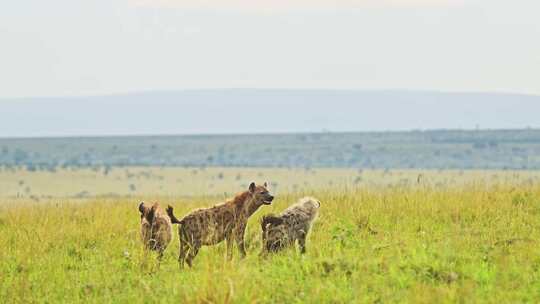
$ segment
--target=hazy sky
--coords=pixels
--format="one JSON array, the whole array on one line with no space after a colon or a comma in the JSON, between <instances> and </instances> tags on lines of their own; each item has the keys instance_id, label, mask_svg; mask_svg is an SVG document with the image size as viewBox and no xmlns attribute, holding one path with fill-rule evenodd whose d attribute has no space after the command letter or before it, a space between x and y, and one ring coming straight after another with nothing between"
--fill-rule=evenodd
<instances>
[{"instance_id":1,"label":"hazy sky","mask_svg":"<svg viewBox=\"0 0 540 304\"><path fill-rule=\"evenodd\" d=\"M327 0L207 0L0 0L0 97L105 94L115 92L168 89L246 87L317 88L344 88L367 89L394 88L469 91L498 91L540 94L540 0Z\"/></svg>"}]
</instances>

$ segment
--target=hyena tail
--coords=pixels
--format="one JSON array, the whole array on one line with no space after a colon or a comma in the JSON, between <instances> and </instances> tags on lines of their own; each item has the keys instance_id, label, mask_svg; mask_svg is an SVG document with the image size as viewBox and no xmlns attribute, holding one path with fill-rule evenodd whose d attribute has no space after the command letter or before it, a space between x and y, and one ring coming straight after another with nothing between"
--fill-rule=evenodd
<instances>
[{"instance_id":1,"label":"hyena tail","mask_svg":"<svg viewBox=\"0 0 540 304\"><path fill-rule=\"evenodd\" d=\"M175 216L173 212L173 207L169 205L168 206L166 210L166 211L171 220L171 223L174 224L180 224L180 225L184 223L184 221L182 220L178 220Z\"/></svg>"}]
</instances>

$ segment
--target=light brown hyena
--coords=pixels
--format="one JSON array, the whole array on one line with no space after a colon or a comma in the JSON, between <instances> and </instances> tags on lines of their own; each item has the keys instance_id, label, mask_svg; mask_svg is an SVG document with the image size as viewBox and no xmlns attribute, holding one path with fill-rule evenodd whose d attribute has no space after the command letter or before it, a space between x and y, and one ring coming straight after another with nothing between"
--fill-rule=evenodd
<instances>
[{"instance_id":1,"label":"light brown hyena","mask_svg":"<svg viewBox=\"0 0 540 304\"><path fill-rule=\"evenodd\" d=\"M272 252L277 252L288 247L292 247L297 240L302 254L305 253L306 239L308 233L311 227L312 223L317 217L320 206L320 201L311 197L304 197L297 202L286 209L278 216L271 214L263 216L261 223L262 231L263 255Z\"/></svg>"},{"instance_id":2,"label":"light brown hyena","mask_svg":"<svg viewBox=\"0 0 540 304\"><path fill-rule=\"evenodd\" d=\"M139 210L141 214L141 238L146 250L152 250L158 252L160 260L163 255L164 250L166 249L172 238L172 224L168 215L160 208L158 203L153 204L150 208L142 201L139 206Z\"/></svg>"},{"instance_id":3,"label":"light brown hyena","mask_svg":"<svg viewBox=\"0 0 540 304\"><path fill-rule=\"evenodd\" d=\"M232 259L232 254L233 238L236 243L242 258L246 255L244 243L244 235L248 219L257 209L263 205L270 205L274 198L267 189L266 183L262 186L251 183L248 190L238 194L232 199L209 208L195 210L188 214L180 220L175 217L171 206L168 207L167 212L173 224L179 224L179 238L180 242L179 263L182 269L184 265L184 260L191 268L193 260L196 256L201 246L208 246L215 245L226 239L227 245L227 258Z\"/></svg>"}]
</instances>

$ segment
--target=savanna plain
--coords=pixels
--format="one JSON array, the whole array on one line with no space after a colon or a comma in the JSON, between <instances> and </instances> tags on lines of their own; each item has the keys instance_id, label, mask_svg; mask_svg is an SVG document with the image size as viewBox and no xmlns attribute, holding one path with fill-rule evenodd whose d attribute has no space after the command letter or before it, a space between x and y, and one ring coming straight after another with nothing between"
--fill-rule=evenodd
<instances>
[{"instance_id":1,"label":"savanna plain","mask_svg":"<svg viewBox=\"0 0 540 304\"><path fill-rule=\"evenodd\" d=\"M106 302L125 303L404 303L491 303L540 302L540 171L450 171L315 169L120 167L109 169L63 169L52 172L30 171L15 168L0 171L0 303L102 303ZM250 181L269 182L269 189L276 197L272 205L261 207L250 219L246 236L248 258L240 259L236 247L232 261L226 261L225 244L202 248L191 269L180 270L177 263L178 241L177 231L160 264L155 255L145 256L139 234L140 215L137 208L140 201L158 202L163 206L172 205L178 217L196 208L211 206L246 189ZM270 212L277 213L307 194L321 200L320 213L308 237L306 255L292 250L262 258L260 218Z\"/></svg>"}]
</instances>

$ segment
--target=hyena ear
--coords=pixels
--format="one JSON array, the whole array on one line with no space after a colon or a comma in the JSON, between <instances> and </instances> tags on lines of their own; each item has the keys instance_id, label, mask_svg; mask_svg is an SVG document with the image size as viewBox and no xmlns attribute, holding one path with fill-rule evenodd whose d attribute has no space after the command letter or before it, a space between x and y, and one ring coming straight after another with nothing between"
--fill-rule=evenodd
<instances>
[{"instance_id":1,"label":"hyena ear","mask_svg":"<svg viewBox=\"0 0 540 304\"><path fill-rule=\"evenodd\" d=\"M141 202L138 209L139 209L140 213L142 214L144 213L146 208L144 202Z\"/></svg>"},{"instance_id":2,"label":"hyena ear","mask_svg":"<svg viewBox=\"0 0 540 304\"><path fill-rule=\"evenodd\" d=\"M249 186L249 191L252 193L254 193L256 189L256 186L254 182L252 182Z\"/></svg>"},{"instance_id":3,"label":"hyena ear","mask_svg":"<svg viewBox=\"0 0 540 304\"><path fill-rule=\"evenodd\" d=\"M264 182L264 187L267 188L268 187L268 183L266 182Z\"/></svg>"}]
</instances>

